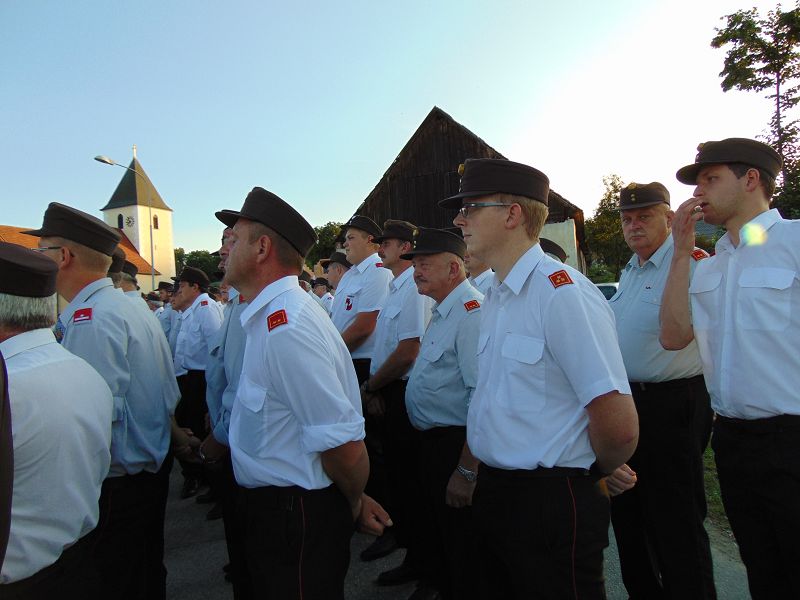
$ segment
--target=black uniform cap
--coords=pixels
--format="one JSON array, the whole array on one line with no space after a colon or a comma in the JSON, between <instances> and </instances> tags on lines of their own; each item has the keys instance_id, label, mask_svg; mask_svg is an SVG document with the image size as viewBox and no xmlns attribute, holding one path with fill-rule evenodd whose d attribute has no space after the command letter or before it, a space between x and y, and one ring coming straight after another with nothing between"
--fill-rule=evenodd
<instances>
[{"instance_id":1,"label":"black uniform cap","mask_svg":"<svg viewBox=\"0 0 800 600\"><path fill-rule=\"evenodd\" d=\"M452 233L442 229L423 228L419 228L417 236L415 238L414 248L411 252L401 255L401 259L406 260L410 260L416 255L428 255L446 252L452 253L463 259L466 249L466 245L462 238Z\"/></svg>"},{"instance_id":2,"label":"black uniform cap","mask_svg":"<svg viewBox=\"0 0 800 600\"><path fill-rule=\"evenodd\" d=\"M163 290L168 292L172 292L174 286L168 282L164 281L160 281L157 286L157 290Z\"/></svg>"},{"instance_id":3,"label":"black uniform cap","mask_svg":"<svg viewBox=\"0 0 800 600\"><path fill-rule=\"evenodd\" d=\"M121 238L120 233L97 218L74 208L59 203L51 202L45 212L42 227L36 230L31 230L20 232L25 234L40 237L56 236L64 238L81 244L111 257Z\"/></svg>"},{"instance_id":4,"label":"black uniform cap","mask_svg":"<svg viewBox=\"0 0 800 600\"><path fill-rule=\"evenodd\" d=\"M415 232L417 228L410 222L399 220L387 220L384 224L383 232L372 240L378 244L387 239L396 239L404 241L413 242Z\"/></svg>"},{"instance_id":5,"label":"black uniform cap","mask_svg":"<svg viewBox=\"0 0 800 600\"><path fill-rule=\"evenodd\" d=\"M191 284L196 284L202 288L207 288L210 284L210 280L204 271L194 267L185 267L178 277L175 279L177 283L184 281Z\"/></svg>"},{"instance_id":6,"label":"black uniform cap","mask_svg":"<svg viewBox=\"0 0 800 600\"><path fill-rule=\"evenodd\" d=\"M323 285L327 287L329 287L330 286L329 281L325 278L320 277L313 280L312 285L312 286Z\"/></svg>"},{"instance_id":7,"label":"black uniform cap","mask_svg":"<svg viewBox=\"0 0 800 600\"><path fill-rule=\"evenodd\" d=\"M126 259L122 268L122 272L126 273L126 274L135 279L138 273L138 267Z\"/></svg>"},{"instance_id":8,"label":"black uniform cap","mask_svg":"<svg viewBox=\"0 0 800 600\"><path fill-rule=\"evenodd\" d=\"M330 263L334 262L340 264L348 269L352 267L352 265L347 259L345 253L338 251L334 251L328 259L324 259L320 260L320 263L323 268L328 268Z\"/></svg>"},{"instance_id":9,"label":"black uniform cap","mask_svg":"<svg viewBox=\"0 0 800 600\"><path fill-rule=\"evenodd\" d=\"M239 218L243 218L259 222L273 230L287 240L304 258L318 239L312 226L293 208L278 196L260 187L254 187L246 198L240 211L223 210L215 213L216 217L228 227L233 227Z\"/></svg>"},{"instance_id":10,"label":"black uniform cap","mask_svg":"<svg viewBox=\"0 0 800 600\"><path fill-rule=\"evenodd\" d=\"M700 144L693 164L685 166L677 171L676 178L682 183L694 186L699 171L706 166L714 164L742 164L752 167L763 169L774 179L780 171L782 163L781 156L771 147L755 140L744 138L729 138L719 141L710 141Z\"/></svg>"},{"instance_id":11,"label":"black uniform cap","mask_svg":"<svg viewBox=\"0 0 800 600\"><path fill-rule=\"evenodd\" d=\"M382 235L382 230L373 220L368 217L360 215L354 215L347 223L342 226L342 231L352 228L361 230L373 236L373 242Z\"/></svg>"},{"instance_id":12,"label":"black uniform cap","mask_svg":"<svg viewBox=\"0 0 800 600\"><path fill-rule=\"evenodd\" d=\"M648 184L643 184L632 182L620 191L620 204L613 209L619 211L636 208L642 208L663 203L670 207L670 196L669 192L665 186L658 182L652 182Z\"/></svg>"},{"instance_id":13,"label":"black uniform cap","mask_svg":"<svg viewBox=\"0 0 800 600\"><path fill-rule=\"evenodd\" d=\"M122 272L123 267L125 262L126 262L125 253L119 246L114 251L112 255L112 261L108 271L109 275Z\"/></svg>"},{"instance_id":14,"label":"black uniform cap","mask_svg":"<svg viewBox=\"0 0 800 600\"><path fill-rule=\"evenodd\" d=\"M556 243L548 239L544 238L540 238L539 242L543 252L550 254L558 258L562 263L566 261L567 255L563 248Z\"/></svg>"},{"instance_id":15,"label":"black uniform cap","mask_svg":"<svg viewBox=\"0 0 800 600\"><path fill-rule=\"evenodd\" d=\"M58 266L55 261L37 252L16 244L0 242L0 293L18 296L41 298L53 295L56 290L56 281Z\"/></svg>"},{"instance_id":16,"label":"black uniform cap","mask_svg":"<svg viewBox=\"0 0 800 600\"><path fill-rule=\"evenodd\" d=\"M503 159L467 159L459 170L461 174L459 193L443 200L438 203L442 208L460 209L464 198L478 197L500 193L527 197L547 205L549 192L549 179L545 174L530 166Z\"/></svg>"}]
</instances>

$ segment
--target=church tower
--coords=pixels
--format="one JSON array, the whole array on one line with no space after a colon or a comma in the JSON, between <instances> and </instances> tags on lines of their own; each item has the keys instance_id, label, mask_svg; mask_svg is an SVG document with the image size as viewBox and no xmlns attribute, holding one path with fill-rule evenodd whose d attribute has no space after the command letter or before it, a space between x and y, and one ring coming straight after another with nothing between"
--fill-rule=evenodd
<instances>
[{"instance_id":1,"label":"church tower","mask_svg":"<svg viewBox=\"0 0 800 600\"><path fill-rule=\"evenodd\" d=\"M174 246L173 239L172 210L167 206L150 180L136 156L136 146L133 146L133 159L107 204L101 209L105 222L112 227L118 228L126 235L142 257L153 265L160 274L155 276L155 285L160 281L171 282L170 277L175 276ZM142 289L149 291L149 273L140 273L138 277Z\"/></svg>"}]
</instances>

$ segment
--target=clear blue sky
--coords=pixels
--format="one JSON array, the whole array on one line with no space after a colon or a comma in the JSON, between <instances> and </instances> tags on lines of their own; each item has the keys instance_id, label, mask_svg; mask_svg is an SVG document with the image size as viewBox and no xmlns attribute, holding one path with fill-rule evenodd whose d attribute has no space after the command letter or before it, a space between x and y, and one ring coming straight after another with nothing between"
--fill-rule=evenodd
<instances>
[{"instance_id":1,"label":"clear blue sky","mask_svg":"<svg viewBox=\"0 0 800 600\"><path fill-rule=\"evenodd\" d=\"M215 210L239 207L252 186L264 186L290 202L314 225L349 218L430 110L436 104L508 157L535 165L550 174L552 187L586 210L588 218L602 193L601 175L616 172L628 179L660 178L673 190L675 169L692 160L696 144L708 138L759 134L768 117L767 101L718 91L723 52L707 47L721 16L752 2L713 1L505 2L384 2L150 1L131 2L4 0L0 3L0 201L2 225L38 226L48 201L60 201L96 214L114 190L124 171L91 160L100 153L128 165L133 143L138 146L138 158L174 214L175 244L189 249L214 249L221 226L212 215ZM654 148L674 148L674 155L660 157ZM654 150L651 160L639 166L646 147Z\"/></svg>"}]
</instances>

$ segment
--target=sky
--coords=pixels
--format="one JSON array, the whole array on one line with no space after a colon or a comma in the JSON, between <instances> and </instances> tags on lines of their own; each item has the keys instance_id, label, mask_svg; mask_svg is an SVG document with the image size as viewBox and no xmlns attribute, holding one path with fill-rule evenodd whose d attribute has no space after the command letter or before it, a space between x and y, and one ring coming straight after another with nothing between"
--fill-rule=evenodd
<instances>
[{"instance_id":1,"label":"sky","mask_svg":"<svg viewBox=\"0 0 800 600\"><path fill-rule=\"evenodd\" d=\"M222 208L239 209L250 188L262 185L294 206L313 226L350 218L434 105L439 107L508 158L537 167L549 176L552 188L591 216L604 192L603 177L615 173L626 182L662 181L672 193L673 207L691 195L691 188L675 181L675 170L693 161L698 142L729 137L762 135L770 118L771 103L759 94L721 90L719 75L726 52L709 47L722 16L753 5L753 0L479 1L273 1L147 0L120 2L80 0L1 0L0 17L0 224L37 227L49 202L58 201L97 215L125 172L92 160L98 153L129 165L135 143L139 160L166 203L173 209L175 245L190 250L216 250L222 226L212 214ZM758 1L762 15L777 3Z\"/></svg>"}]
</instances>

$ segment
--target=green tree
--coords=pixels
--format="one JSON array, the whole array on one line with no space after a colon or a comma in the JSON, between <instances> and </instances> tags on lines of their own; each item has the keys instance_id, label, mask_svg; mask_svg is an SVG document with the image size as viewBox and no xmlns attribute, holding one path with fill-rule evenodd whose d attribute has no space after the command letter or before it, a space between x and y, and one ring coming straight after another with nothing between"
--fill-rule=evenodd
<instances>
[{"instance_id":1,"label":"green tree","mask_svg":"<svg viewBox=\"0 0 800 600\"><path fill-rule=\"evenodd\" d=\"M341 230L341 223L329 222L326 225L320 226L314 228L318 238L318 242L310 251L306 258L306 263L311 269L321 259L329 257L335 248L335 241Z\"/></svg>"},{"instance_id":2,"label":"green tree","mask_svg":"<svg viewBox=\"0 0 800 600\"><path fill-rule=\"evenodd\" d=\"M710 43L713 48L728 47L723 69L720 73L722 89L727 92L732 89L760 92L770 90L766 97L774 102L774 108L765 140L775 148L783 158L784 164L773 203L785 216L800 217L800 157L798 151L799 122L792 111L800 101L800 2L796 2L795 8L784 12L779 5L761 18L756 8L741 10L723 17L726 27L716 29L716 34Z\"/></svg>"},{"instance_id":3,"label":"green tree","mask_svg":"<svg viewBox=\"0 0 800 600\"><path fill-rule=\"evenodd\" d=\"M181 247L176 247L174 250L176 273L179 274L183 269L186 265L186 255L185 250Z\"/></svg>"},{"instance_id":4,"label":"green tree","mask_svg":"<svg viewBox=\"0 0 800 600\"><path fill-rule=\"evenodd\" d=\"M216 281L215 273L219 271L219 256L212 256L210 252L205 250L195 250L188 252L185 256L185 266L189 266L197 268L205 272L211 281Z\"/></svg>"},{"instance_id":5,"label":"green tree","mask_svg":"<svg viewBox=\"0 0 800 600\"><path fill-rule=\"evenodd\" d=\"M605 192L592 218L586 221L585 228L587 243L589 247L592 264L589 271L592 281L600 282L605 281L618 281L621 270L631 256L631 252L624 240L619 212L613 209L619 205L619 193L623 186L621 178L615 174L603 177ZM608 272L613 277L609 280ZM595 261L602 264L595 265Z\"/></svg>"}]
</instances>

